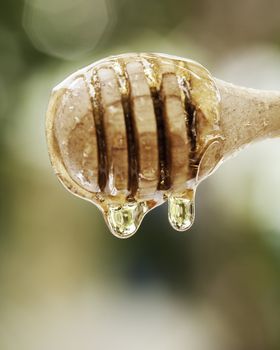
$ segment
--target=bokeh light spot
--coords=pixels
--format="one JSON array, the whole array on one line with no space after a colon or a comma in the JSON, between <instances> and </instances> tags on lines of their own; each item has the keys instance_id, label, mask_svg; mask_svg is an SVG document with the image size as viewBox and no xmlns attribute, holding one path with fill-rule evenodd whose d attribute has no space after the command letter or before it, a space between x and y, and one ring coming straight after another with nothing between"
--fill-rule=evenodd
<instances>
[{"instance_id":1,"label":"bokeh light spot","mask_svg":"<svg viewBox=\"0 0 280 350\"><path fill-rule=\"evenodd\" d=\"M57 1L53 0L46 1L42 0L26 0L23 16L23 25L26 32L35 47L46 54L64 59L76 59L94 48L100 40L106 29L109 21L107 4L105 0L85 0L75 1L61 0Z\"/></svg>"}]
</instances>

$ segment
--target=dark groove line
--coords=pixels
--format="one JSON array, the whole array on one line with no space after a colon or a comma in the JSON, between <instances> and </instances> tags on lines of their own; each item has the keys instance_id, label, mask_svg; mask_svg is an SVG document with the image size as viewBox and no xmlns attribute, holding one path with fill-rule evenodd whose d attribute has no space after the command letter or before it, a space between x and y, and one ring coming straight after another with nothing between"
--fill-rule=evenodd
<instances>
[{"instance_id":1,"label":"dark groove line","mask_svg":"<svg viewBox=\"0 0 280 350\"><path fill-rule=\"evenodd\" d=\"M187 131L188 137L190 144L190 165L194 165L196 161L195 159L196 153L196 146L197 140L196 142L197 137L196 128L196 108L194 104L193 104L189 95L188 89L188 85L185 79L183 79L182 86L183 84L184 100L184 106L186 114Z\"/></svg>"},{"instance_id":2,"label":"dark groove line","mask_svg":"<svg viewBox=\"0 0 280 350\"><path fill-rule=\"evenodd\" d=\"M104 111L102 104L101 93L101 87L99 79L96 71L93 71L92 79L92 83L95 94L94 96L91 96L91 100L93 112L93 116L95 124L97 141L98 155L98 184L101 191L104 191L107 183L108 177L108 166L107 151L103 121Z\"/></svg>"},{"instance_id":3,"label":"dark groove line","mask_svg":"<svg viewBox=\"0 0 280 350\"><path fill-rule=\"evenodd\" d=\"M157 126L158 151L159 161L159 175L158 190L167 190L171 187L170 170L170 159L168 149L169 149L168 144L168 140L166 136L165 126L163 117L164 109L163 103L161 95L161 91L159 91L154 87L150 87L150 90L153 103Z\"/></svg>"},{"instance_id":4,"label":"dark groove line","mask_svg":"<svg viewBox=\"0 0 280 350\"><path fill-rule=\"evenodd\" d=\"M157 188L159 190L168 190L171 186L171 182L170 171L171 167L169 142L166 133L165 121L164 116L164 104L162 94L162 82L159 91L156 87L149 84L149 80L146 72L146 76L148 83L153 103L154 111L156 119L157 129L158 156L159 160L159 180ZM150 71L153 76L153 81L157 81L158 79L155 73L159 71L158 58L150 60L146 59L146 61L149 65L153 67Z\"/></svg>"},{"instance_id":5,"label":"dark groove line","mask_svg":"<svg viewBox=\"0 0 280 350\"><path fill-rule=\"evenodd\" d=\"M124 114L126 129L127 140L128 150L128 164L129 174L128 189L130 192L130 196L133 197L136 193L138 189L139 164L138 142L135 133L135 128L133 116L133 111L131 95L131 89L129 80L128 75L126 71L124 62L119 62L122 72L123 77L126 81L126 87L127 93L123 93L120 89L121 95L121 100Z\"/></svg>"}]
</instances>

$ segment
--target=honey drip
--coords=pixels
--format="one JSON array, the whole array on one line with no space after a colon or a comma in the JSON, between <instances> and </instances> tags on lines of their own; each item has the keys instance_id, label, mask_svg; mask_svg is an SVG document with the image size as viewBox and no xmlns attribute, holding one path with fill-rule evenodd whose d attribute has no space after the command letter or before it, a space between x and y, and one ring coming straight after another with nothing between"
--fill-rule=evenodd
<instances>
[{"instance_id":1,"label":"honey drip","mask_svg":"<svg viewBox=\"0 0 280 350\"><path fill-rule=\"evenodd\" d=\"M186 192L180 195L171 195L168 200L168 215L169 221L171 225L175 230L180 231L185 231L189 229L192 225L194 221L195 213L195 190L187 190Z\"/></svg>"},{"instance_id":2,"label":"honey drip","mask_svg":"<svg viewBox=\"0 0 280 350\"><path fill-rule=\"evenodd\" d=\"M112 233L119 238L127 238L133 235L138 229L145 214L148 210L148 205L144 202L131 202L133 203L117 204L109 204L108 208L107 213L104 214L109 228Z\"/></svg>"}]
</instances>

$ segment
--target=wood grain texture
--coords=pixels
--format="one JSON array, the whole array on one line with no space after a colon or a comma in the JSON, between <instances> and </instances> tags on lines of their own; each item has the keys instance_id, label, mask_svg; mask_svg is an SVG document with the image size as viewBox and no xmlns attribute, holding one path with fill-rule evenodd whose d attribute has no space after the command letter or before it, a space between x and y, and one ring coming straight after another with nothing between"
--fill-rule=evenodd
<instances>
[{"instance_id":1,"label":"wood grain texture","mask_svg":"<svg viewBox=\"0 0 280 350\"><path fill-rule=\"evenodd\" d=\"M221 94L221 134L224 140L222 154L224 160L235 154L240 150L249 145L260 140L276 137L280 137L280 92L276 91L266 91L241 87L216 79L216 83Z\"/></svg>"}]
</instances>

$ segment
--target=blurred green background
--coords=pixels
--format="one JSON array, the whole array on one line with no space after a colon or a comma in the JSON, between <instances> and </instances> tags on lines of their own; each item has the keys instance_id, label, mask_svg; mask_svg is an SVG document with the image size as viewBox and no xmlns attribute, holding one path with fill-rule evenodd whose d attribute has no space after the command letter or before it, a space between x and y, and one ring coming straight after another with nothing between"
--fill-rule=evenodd
<instances>
[{"instance_id":1,"label":"blurred green background","mask_svg":"<svg viewBox=\"0 0 280 350\"><path fill-rule=\"evenodd\" d=\"M168 224L166 205L162 206L149 213L135 236L127 241L118 240L109 233L98 210L92 205L69 194L58 182L50 167L44 133L44 119L51 88L75 70L107 55L135 51L152 51L179 55L194 59L206 66L217 77L235 83L258 88L280 89L280 2L276 0L153 0L0 0L0 261L0 350L86 350L90 349L217 350L267 350L280 348L280 164L279 160L280 140L270 140L254 145L226 163L198 189L195 224L190 231L183 233L173 231Z\"/></svg>"}]
</instances>

